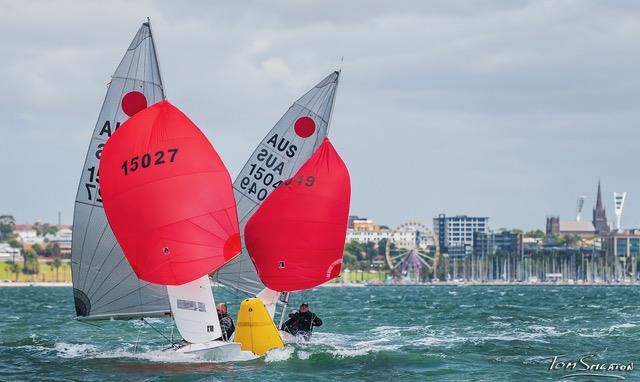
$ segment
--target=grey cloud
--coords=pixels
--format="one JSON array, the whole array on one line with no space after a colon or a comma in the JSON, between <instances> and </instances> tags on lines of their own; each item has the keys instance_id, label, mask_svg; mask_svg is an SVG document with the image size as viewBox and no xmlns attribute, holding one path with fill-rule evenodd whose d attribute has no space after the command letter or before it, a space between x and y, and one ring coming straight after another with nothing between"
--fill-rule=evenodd
<instances>
[{"instance_id":1,"label":"grey cloud","mask_svg":"<svg viewBox=\"0 0 640 382\"><path fill-rule=\"evenodd\" d=\"M546 214L557 213L570 218L576 195L588 195L587 206L593 201L597 179L602 178L608 200L612 191L630 191L624 219L626 224L640 226L640 182L635 178L638 110L640 6L637 2L577 1L380 1L172 2L74 2L0 2L0 82L0 113L0 151L5 185L0 188L0 212L14 213L19 221L54 220L59 209L70 222L78 176L107 82L141 21L151 16L168 96L203 129L235 175L259 139L301 93L346 59L330 135L351 170L353 187L352 211L394 226L409 217L428 222L439 212L491 215L493 227L541 227Z\"/></svg>"}]
</instances>

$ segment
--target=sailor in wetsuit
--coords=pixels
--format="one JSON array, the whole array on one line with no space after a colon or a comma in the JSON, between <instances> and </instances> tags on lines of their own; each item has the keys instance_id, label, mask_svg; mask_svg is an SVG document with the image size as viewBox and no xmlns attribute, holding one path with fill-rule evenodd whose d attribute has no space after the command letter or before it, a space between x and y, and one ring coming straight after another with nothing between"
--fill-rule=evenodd
<instances>
[{"instance_id":1,"label":"sailor in wetsuit","mask_svg":"<svg viewBox=\"0 0 640 382\"><path fill-rule=\"evenodd\" d=\"M220 323L222 334L222 340L229 341L231 337L235 330L235 326L232 317L227 314L227 306L225 303L221 303L216 306L218 317Z\"/></svg>"},{"instance_id":2,"label":"sailor in wetsuit","mask_svg":"<svg viewBox=\"0 0 640 382\"><path fill-rule=\"evenodd\" d=\"M322 326L322 320L315 314L309 310L308 304L302 303L300 306L298 311L289 315L290 318L284 323L281 329L284 331L297 336L302 336L305 340L309 340L314 326Z\"/></svg>"}]
</instances>

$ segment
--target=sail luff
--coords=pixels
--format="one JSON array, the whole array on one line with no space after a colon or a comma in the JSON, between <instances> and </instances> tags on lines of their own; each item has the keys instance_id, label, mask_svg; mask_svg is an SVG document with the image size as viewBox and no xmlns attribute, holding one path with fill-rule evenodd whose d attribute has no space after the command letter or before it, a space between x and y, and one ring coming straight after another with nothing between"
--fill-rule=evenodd
<instances>
[{"instance_id":1,"label":"sail luff","mask_svg":"<svg viewBox=\"0 0 640 382\"><path fill-rule=\"evenodd\" d=\"M214 274L213 279L222 284L251 295L256 295L265 288L244 245L244 228L246 223L260 205L279 184L293 175L310 158L320 145L326 135L335 98L335 94L340 72L332 72L295 102L262 140L245 165L234 182L234 190L237 204L242 242L242 253Z\"/></svg>"},{"instance_id":2,"label":"sail luff","mask_svg":"<svg viewBox=\"0 0 640 382\"><path fill-rule=\"evenodd\" d=\"M99 160L105 143L123 122L140 109L162 100L164 96L154 44L148 24L143 22L111 78L89 145L78 187L74 211L72 254L72 274L76 312L79 318L88 319L128 318L165 315L170 310L166 287L142 282L133 273L120 248L106 218L100 197Z\"/></svg>"}]
</instances>

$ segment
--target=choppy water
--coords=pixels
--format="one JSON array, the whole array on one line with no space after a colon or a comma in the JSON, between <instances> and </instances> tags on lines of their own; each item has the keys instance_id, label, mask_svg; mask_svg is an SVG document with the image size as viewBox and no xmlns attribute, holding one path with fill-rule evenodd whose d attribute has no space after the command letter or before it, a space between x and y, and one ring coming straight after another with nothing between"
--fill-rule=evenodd
<instances>
[{"instance_id":1,"label":"choppy water","mask_svg":"<svg viewBox=\"0 0 640 382\"><path fill-rule=\"evenodd\" d=\"M192 358L176 358L176 354L160 351L168 343L152 329L138 321L106 321L96 327L74 321L71 288L12 287L0 288L0 380L14 381L27 380L57 381L62 380L150 380L210 381L227 380L265 381L278 380L371 380L514 381L557 380L569 372L549 370L549 357L557 355L573 361L585 354L595 354L600 362L640 362L640 287L542 287L520 286L495 287L481 286L408 286L398 287L380 286L359 288L320 288L291 298L294 303L305 299L326 324L314 332L312 343L272 351L265 358L243 362L215 364ZM231 310L236 311L238 298L225 290L215 290L216 299L232 301ZM171 321L155 319L150 322L169 337L171 332ZM640 380L640 372L617 372L628 380ZM140 340L137 350L134 345L142 325ZM591 380L582 377L574 380Z\"/></svg>"}]
</instances>

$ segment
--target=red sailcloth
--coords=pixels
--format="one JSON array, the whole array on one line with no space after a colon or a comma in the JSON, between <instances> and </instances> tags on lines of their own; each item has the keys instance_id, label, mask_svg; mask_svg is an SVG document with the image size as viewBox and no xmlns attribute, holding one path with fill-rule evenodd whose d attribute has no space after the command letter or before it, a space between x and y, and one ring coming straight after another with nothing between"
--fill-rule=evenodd
<instances>
[{"instance_id":1,"label":"red sailcloth","mask_svg":"<svg viewBox=\"0 0 640 382\"><path fill-rule=\"evenodd\" d=\"M224 164L207 138L187 116L167 101L162 101L137 113L124 123L105 144L100 160L100 187L105 211L112 229L128 261L139 278L152 283L167 285L179 285L192 281L217 269L240 252L240 241L237 214L230 176Z\"/></svg>"},{"instance_id":2,"label":"red sailcloth","mask_svg":"<svg viewBox=\"0 0 640 382\"><path fill-rule=\"evenodd\" d=\"M350 178L346 166L326 137L317 150L290 180L289 179L272 192L245 225L245 244L261 279L268 288L278 291L293 291L313 288L340 275L346 233L350 201Z\"/></svg>"}]
</instances>

